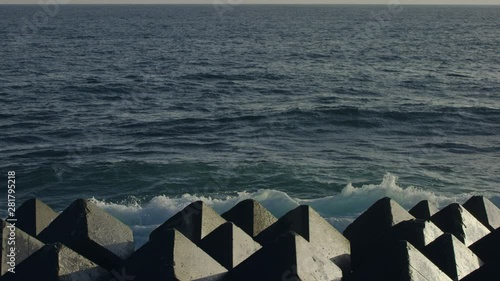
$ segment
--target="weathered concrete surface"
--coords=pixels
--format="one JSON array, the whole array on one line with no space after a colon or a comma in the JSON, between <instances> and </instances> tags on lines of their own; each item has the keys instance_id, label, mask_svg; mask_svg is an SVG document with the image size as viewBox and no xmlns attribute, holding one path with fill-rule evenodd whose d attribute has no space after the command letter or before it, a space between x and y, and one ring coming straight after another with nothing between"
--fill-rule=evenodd
<instances>
[{"instance_id":1,"label":"weathered concrete surface","mask_svg":"<svg viewBox=\"0 0 500 281\"><path fill-rule=\"evenodd\" d=\"M115 268L121 266L124 260L133 253L134 248L132 232L130 228L88 200L79 199L75 201L66 209L44 230L38 236L40 240L46 243L53 243L60 242L99 265L107 269Z\"/></svg>"},{"instance_id":2,"label":"weathered concrete surface","mask_svg":"<svg viewBox=\"0 0 500 281\"><path fill-rule=\"evenodd\" d=\"M348 240L317 213L315 210L308 206L302 205L292 210L284 215L276 222L258 235L255 240L264 246L270 244L281 235L290 231L293 231L305 238L310 244L318 250L317 255L322 254L333 262L345 272L350 272L350 244Z\"/></svg>"},{"instance_id":3,"label":"weathered concrete surface","mask_svg":"<svg viewBox=\"0 0 500 281\"><path fill-rule=\"evenodd\" d=\"M389 230L393 226L403 221L416 219L396 202L391 199L386 197L377 201L366 211L362 214L352 223L348 226L344 232L344 236L352 242L357 242L376 238L383 233Z\"/></svg>"},{"instance_id":4,"label":"weathered concrete surface","mask_svg":"<svg viewBox=\"0 0 500 281\"><path fill-rule=\"evenodd\" d=\"M14 230L14 229L11 224L1 220L1 231L0 229L1 240L0 275L4 275L10 267L8 263L11 262L11 256L13 256L11 249L13 247L16 249L12 252L15 254L15 264L19 264L35 252L44 246L44 244L35 238L31 236L23 231L17 228L14 231L15 235L15 240L11 235L11 229ZM8 241L15 241L15 245L11 244L14 243Z\"/></svg>"},{"instance_id":5,"label":"weathered concrete surface","mask_svg":"<svg viewBox=\"0 0 500 281\"><path fill-rule=\"evenodd\" d=\"M469 248L482 260L487 263L495 263L495 262L500 264L500 228L498 228L474 243ZM500 281L500 275L499 278Z\"/></svg>"},{"instance_id":6,"label":"weathered concrete surface","mask_svg":"<svg viewBox=\"0 0 500 281\"><path fill-rule=\"evenodd\" d=\"M225 219L232 222L252 237L256 237L259 233L277 221L277 218L275 217L257 201L251 199L247 199L242 201L226 212L221 216Z\"/></svg>"},{"instance_id":7,"label":"weathered concrete surface","mask_svg":"<svg viewBox=\"0 0 500 281\"><path fill-rule=\"evenodd\" d=\"M413 216L418 219L429 220L433 215L439 211L436 207L427 200L422 200L413 207L409 212Z\"/></svg>"},{"instance_id":8,"label":"weathered concrete surface","mask_svg":"<svg viewBox=\"0 0 500 281\"><path fill-rule=\"evenodd\" d=\"M426 246L434 241L444 233L433 223L431 221L419 219L415 219L401 222L392 227L389 231L383 234L383 239L386 240L398 241L399 240L405 240L409 242L421 252Z\"/></svg>"},{"instance_id":9,"label":"weathered concrete surface","mask_svg":"<svg viewBox=\"0 0 500 281\"><path fill-rule=\"evenodd\" d=\"M443 232L436 226L432 222L418 219L404 221L397 224L381 235L371 243L367 243L362 247L353 248L352 254L356 263L353 267L356 268L365 263L378 258L379 253L384 251L388 244L390 244L400 240L408 241L413 246L420 251L423 251L425 247L443 234Z\"/></svg>"},{"instance_id":10,"label":"weathered concrete surface","mask_svg":"<svg viewBox=\"0 0 500 281\"><path fill-rule=\"evenodd\" d=\"M500 209L489 200L482 196L474 196L462 205L466 209L477 219L491 231L492 231L500 227Z\"/></svg>"},{"instance_id":11,"label":"weathered concrete surface","mask_svg":"<svg viewBox=\"0 0 500 281\"><path fill-rule=\"evenodd\" d=\"M226 222L214 230L202 239L199 243L200 248L202 249L227 269L231 269L240 263L261 248L260 244L254 241L251 237L232 222Z\"/></svg>"},{"instance_id":12,"label":"weathered concrete surface","mask_svg":"<svg viewBox=\"0 0 500 281\"><path fill-rule=\"evenodd\" d=\"M158 239L151 240L136 251L126 262L123 272L130 276L134 276L134 281L176 280L221 280L227 272L226 269L179 231L175 229L169 229L164 231L162 236Z\"/></svg>"},{"instance_id":13,"label":"weathered concrete surface","mask_svg":"<svg viewBox=\"0 0 500 281\"><path fill-rule=\"evenodd\" d=\"M463 278L461 281L496 281L500 280L499 275L500 277L500 267L498 263L487 263L475 271Z\"/></svg>"},{"instance_id":14,"label":"weathered concrete surface","mask_svg":"<svg viewBox=\"0 0 500 281\"><path fill-rule=\"evenodd\" d=\"M32 255L16 267L16 274L9 273L5 275L3 281L26 281L33 280L56 281L108 281L111 277L108 271L80 255L69 248L59 243L54 244L48 244Z\"/></svg>"},{"instance_id":15,"label":"weathered concrete surface","mask_svg":"<svg viewBox=\"0 0 500 281\"><path fill-rule=\"evenodd\" d=\"M453 203L444 208L431 217L431 221L439 227L442 231L451 233L467 246L469 246L491 232L488 229L463 207L457 203Z\"/></svg>"},{"instance_id":16,"label":"weathered concrete surface","mask_svg":"<svg viewBox=\"0 0 500 281\"><path fill-rule=\"evenodd\" d=\"M370 248L374 245L374 241L378 239L382 234L390 230L395 225L401 222L416 219L396 202L391 199L386 197L377 201L366 211L362 214L352 223L348 226L344 232L344 236L349 239L351 246L351 266L354 270L364 262L364 253L366 253L366 248Z\"/></svg>"},{"instance_id":17,"label":"weathered concrete surface","mask_svg":"<svg viewBox=\"0 0 500 281\"><path fill-rule=\"evenodd\" d=\"M266 281L283 280L320 281L318 280L340 281L342 277L342 270L325 257L321 255L317 255L317 250L299 234L292 232L287 232L276 239L270 244L265 246L233 269L230 272L227 280L236 281L254 281L259 280Z\"/></svg>"},{"instance_id":18,"label":"weathered concrete surface","mask_svg":"<svg viewBox=\"0 0 500 281\"><path fill-rule=\"evenodd\" d=\"M196 244L203 238L226 221L209 206L200 200L189 205L169 219L150 234L150 240L159 239L171 228L175 228Z\"/></svg>"},{"instance_id":19,"label":"weathered concrete surface","mask_svg":"<svg viewBox=\"0 0 500 281\"><path fill-rule=\"evenodd\" d=\"M429 281L450 281L451 279L412 245L406 241L401 240L388 244L385 251L380 252L377 258L367 263L364 263L362 267L353 272L350 276L346 277L343 281Z\"/></svg>"},{"instance_id":20,"label":"weathered concrete surface","mask_svg":"<svg viewBox=\"0 0 500 281\"><path fill-rule=\"evenodd\" d=\"M36 199L29 199L22 204L16 211L16 218L18 221L16 226L24 231L30 235L34 237L38 236L40 232L46 228L58 215L54 210L40 200Z\"/></svg>"},{"instance_id":21,"label":"weathered concrete surface","mask_svg":"<svg viewBox=\"0 0 500 281\"><path fill-rule=\"evenodd\" d=\"M483 265L483 263L478 257L453 235L449 233L444 234L433 242L426 246L423 252L428 258L452 279L456 281L460 280Z\"/></svg>"}]
</instances>

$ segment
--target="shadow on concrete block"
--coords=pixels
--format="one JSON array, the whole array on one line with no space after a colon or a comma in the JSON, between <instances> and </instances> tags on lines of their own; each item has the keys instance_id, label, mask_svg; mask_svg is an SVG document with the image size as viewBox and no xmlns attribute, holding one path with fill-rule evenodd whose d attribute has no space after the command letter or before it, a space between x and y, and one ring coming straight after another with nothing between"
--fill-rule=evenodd
<instances>
[{"instance_id":1,"label":"shadow on concrete block","mask_svg":"<svg viewBox=\"0 0 500 281\"><path fill-rule=\"evenodd\" d=\"M439 211L436 207L427 200L422 200L413 207L409 212L413 216L418 219L429 220L433 215Z\"/></svg>"},{"instance_id":2,"label":"shadow on concrete block","mask_svg":"<svg viewBox=\"0 0 500 281\"><path fill-rule=\"evenodd\" d=\"M351 242L351 266L353 270L362 264L364 256L363 254L359 255L355 253L366 253L366 249L369 249L373 247L375 241L384 233L390 230L395 225L401 222L409 220L414 220L415 218L410 214L395 201L387 197L381 199L376 202L366 211L350 224L343 233L346 238Z\"/></svg>"},{"instance_id":3,"label":"shadow on concrete block","mask_svg":"<svg viewBox=\"0 0 500 281\"><path fill-rule=\"evenodd\" d=\"M482 260L487 263L495 263L495 262L500 264L500 228L498 228L474 243L469 248ZM500 280L500 275L499 278Z\"/></svg>"},{"instance_id":4,"label":"shadow on concrete block","mask_svg":"<svg viewBox=\"0 0 500 281\"><path fill-rule=\"evenodd\" d=\"M396 241L386 245L385 251L380 252L377 258L364 264L350 275L345 278L344 281L418 281L422 280L445 281L452 281L449 277L430 261L420 252L408 242L402 241Z\"/></svg>"},{"instance_id":5,"label":"shadow on concrete block","mask_svg":"<svg viewBox=\"0 0 500 281\"><path fill-rule=\"evenodd\" d=\"M472 196L468 201L463 204L463 207L468 210L471 214L491 231L496 230L494 229L500 228L500 209L489 200L482 196Z\"/></svg>"},{"instance_id":6,"label":"shadow on concrete block","mask_svg":"<svg viewBox=\"0 0 500 281\"><path fill-rule=\"evenodd\" d=\"M133 281L174 280L221 280L227 272L225 268L206 253L189 239L176 229L168 229L163 232L161 237L149 241L135 252L126 262L125 266L122 270L134 278Z\"/></svg>"},{"instance_id":7,"label":"shadow on concrete block","mask_svg":"<svg viewBox=\"0 0 500 281\"><path fill-rule=\"evenodd\" d=\"M115 268L121 266L126 258L132 254L134 250L133 235L130 228L88 200L78 199L67 208L38 236L40 240L46 243L53 243L60 242L87 258L101 266L107 269Z\"/></svg>"},{"instance_id":8,"label":"shadow on concrete block","mask_svg":"<svg viewBox=\"0 0 500 281\"><path fill-rule=\"evenodd\" d=\"M201 240L199 244L200 248L201 248L227 269L231 269L240 263L261 248L261 245L256 242L246 233L234 224L231 222L226 222L217 228Z\"/></svg>"},{"instance_id":9,"label":"shadow on concrete block","mask_svg":"<svg viewBox=\"0 0 500 281\"><path fill-rule=\"evenodd\" d=\"M423 252L428 258L453 280L457 281L461 279L482 266L483 262L478 257L453 235L449 233L444 234L433 242L426 246Z\"/></svg>"},{"instance_id":10,"label":"shadow on concrete block","mask_svg":"<svg viewBox=\"0 0 500 281\"><path fill-rule=\"evenodd\" d=\"M330 224L319 215L315 210L308 206L302 205L290 211L284 215L276 222L260 233L255 239L259 243L264 246L270 244L281 235L290 231L296 232L308 241L311 245L317 249L317 255L323 255L332 261L346 273L350 271L350 244L348 240Z\"/></svg>"},{"instance_id":11,"label":"shadow on concrete block","mask_svg":"<svg viewBox=\"0 0 500 281\"><path fill-rule=\"evenodd\" d=\"M161 237L172 228L175 228L188 238L195 243L197 243L203 238L226 221L209 206L200 200L189 205L173 216L160 226L154 230L152 232L149 237L150 241Z\"/></svg>"},{"instance_id":12,"label":"shadow on concrete block","mask_svg":"<svg viewBox=\"0 0 500 281\"><path fill-rule=\"evenodd\" d=\"M259 233L277 221L277 218L275 217L266 209L259 203L252 199L248 199L242 201L226 212L221 216L225 219L232 222L252 237L256 237Z\"/></svg>"},{"instance_id":13,"label":"shadow on concrete block","mask_svg":"<svg viewBox=\"0 0 500 281\"><path fill-rule=\"evenodd\" d=\"M44 246L44 244L38 240L11 224L1 220L1 234L2 240L1 251L0 276L5 274L10 267L20 263L38 250ZM9 250L14 246L15 250L12 252ZM12 244L14 240L15 245Z\"/></svg>"},{"instance_id":14,"label":"shadow on concrete block","mask_svg":"<svg viewBox=\"0 0 500 281\"><path fill-rule=\"evenodd\" d=\"M29 199L22 204L16 211L15 215L16 215L17 222L16 226L30 235L34 237L38 236L58 215L54 210L40 200L36 199Z\"/></svg>"},{"instance_id":15,"label":"shadow on concrete block","mask_svg":"<svg viewBox=\"0 0 500 281\"><path fill-rule=\"evenodd\" d=\"M433 222L417 219L404 221L397 224L381 235L372 243L368 243L361 247L353 247L351 254L355 263L352 268L357 268L364 263L378 258L379 253L384 251L387 246L385 245L401 240L405 240L421 252L429 244L442 235L444 234L439 228L432 223Z\"/></svg>"},{"instance_id":16,"label":"shadow on concrete block","mask_svg":"<svg viewBox=\"0 0 500 281\"><path fill-rule=\"evenodd\" d=\"M463 207L457 203L453 203L444 208L431 217L431 221L439 227L444 232L450 233L454 235L463 243L467 246L469 246L491 232L488 229Z\"/></svg>"},{"instance_id":17,"label":"shadow on concrete block","mask_svg":"<svg viewBox=\"0 0 500 281\"><path fill-rule=\"evenodd\" d=\"M299 280L303 281L314 280L323 280L340 281L342 278L342 270L332 262L322 255L317 255L317 250L299 234L292 232L288 232L275 239L272 243L265 246L230 271L226 280L237 281L251 281L260 280L264 281L279 280Z\"/></svg>"},{"instance_id":18,"label":"shadow on concrete block","mask_svg":"<svg viewBox=\"0 0 500 281\"><path fill-rule=\"evenodd\" d=\"M59 243L54 244L48 244L33 254L16 267L16 274L7 273L4 277L3 281L18 281L39 280L62 281L72 280L79 281L109 281L111 276L108 271L80 255L69 248Z\"/></svg>"}]
</instances>

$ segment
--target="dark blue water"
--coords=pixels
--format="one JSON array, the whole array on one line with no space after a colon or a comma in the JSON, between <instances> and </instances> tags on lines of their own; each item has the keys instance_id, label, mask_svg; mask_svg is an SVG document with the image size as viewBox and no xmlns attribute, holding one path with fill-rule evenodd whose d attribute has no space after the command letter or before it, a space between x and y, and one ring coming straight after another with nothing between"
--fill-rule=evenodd
<instances>
[{"instance_id":1,"label":"dark blue water","mask_svg":"<svg viewBox=\"0 0 500 281\"><path fill-rule=\"evenodd\" d=\"M0 171L16 170L19 201L35 196L41 198L59 210L78 197L93 198L132 225L142 226L157 223L190 201L202 197L221 210L244 198L256 198L278 215L298 203L310 203L326 216L343 216L361 210L380 196L389 195L409 206L422 198L439 203L464 200L472 194L483 194L499 202L500 164L500 7L401 6L396 9L385 6L236 6L221 13L215 6L202 6L61 6L46 13L41 6L0 6L0 129Z\"/></svg>"}]
</instances>

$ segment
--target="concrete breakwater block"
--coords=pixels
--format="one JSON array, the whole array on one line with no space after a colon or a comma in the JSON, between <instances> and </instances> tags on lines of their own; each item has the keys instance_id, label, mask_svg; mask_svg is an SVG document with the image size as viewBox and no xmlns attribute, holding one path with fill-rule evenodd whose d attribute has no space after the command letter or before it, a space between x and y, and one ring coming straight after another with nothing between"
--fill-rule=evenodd
<instances>
[{"instance_id":1,"label":"concrete breakwater block","mask_svg":"<svg viewBox=\"0 0 500 281\"><path fill-rule=\"evenodd\" d=\"M59 243L54 244L48 244L33 254L17 266L15 274L9 273L4 276L3 281L21 281L36 280L59 281L108 281L111 277L108 271L100 267L96 264L75 252L69 248Z\"/></svg>"},{"instance_id":2,"label":"concrete breakwater block","mask_svg":"<svg viewBox=\"0 0 500 281\"><path fill-rule=\"evenodd\" d=\"M392 241L405 240L409 242L420 251L424 249L426 246L434 241L439 237L444 234L435 224L430 221L418 219L401 222L392 227L390 230L383 234L382 239Z\"/></svg>"},{"instance_id":3,"label":"concrete breakwater block","mask_svg":"<svg viewBox=\"0 0 500 281\"><path fill-rule=\"evenodd\" d=\"M370 248L375 244L372 243L384 233L388 231L395 225L401 222L409 220L414 220L415 218L396 202L391 199L386 197L381 199L376 202L366 211L362 214L347 227L343 233L346 238L349 239L351 246L351 267L354 269L362 264L365 256L366 250Z\"/></svg>"},{"instance_id":4,"label":"concrete breakwater block","mask_svg":"<svg viewBox=\"0 0 500 281\"><path fill-rule=\"evenodd\" d=\"M121 270L131 277L129 280L140 281L171 280L221 280L227 272L226 269L179 231L175 229L168 229L163 232L161 237L149 241L135 252L126 262L125 267Z\"/></svg>"},{"instance_id":5,"label":"concrete breakwater block","mask_svg":"<svg viewBox=\"0 0 500 281\"><path fill-rule=\"evenodd\" d=\"M332 262L322 255L318 255L316 249L299 234L292 232L288 232L275 239L272 243L265 246L233 269L229 273L226 280L235 281L251 281L260 280L264 281L287 280L316 281L320 280L329 281L340 281L342 278L342 270Z\"/></svg>"},{"instance_id":6,"label":"concrete breakwater block","mask_svg":"<svg viewBox=\"0 0 500 281\"><path fill-rule=\"evenodd\" d=\"M68 207L44 230L38 236L40 240L46 243L53 243L60 242L99 265L107 269L118 267L123 264L124 260L134 252L133 235L131 229L127 226L88 200L78 199Z\"/></svg>"},{"instance_id":7,"label":"concrete breakwater block","mask_svg":"<svg viewBox=\"0 0 500 281\"><path fill-rule=\"evenodd\" d=\"M477 219L491 231L496 230L494 229L500 228L500 209L489 200L482 196L474 196L462 205L466 209Z\"/></svg>"},{"instance_id":8,"label":"concrete breakwater block","mask_svg":"<svg viewBox=\"0 0 500 281\"><path fill-rule=\"evenodd\" d=\"M480 259L487 263L495 263L495 262L500 264L500 228L496 229L489 234L477 241L469 247Z\"/></svg>"},{"instance_id":9,"label":"concrete breakwater block","mask_svg":"<svg viewBox=\"0 0 500 281\"><path fill-rule=\"evenodd\" d=\"M456 281L460 280L483 265L483 262L478 257L453 235L449 233L446 233L425 247L423 253L436 265L452 279Z\"/></svg>"},{"instance_id":10,"label":"concrete breakwater block","mask_svg":"<svg viewBox=\"0 0 500 281\"><path fill-rule=\"evenodd\" d=\"M319 215L315 210L308 206L302 205L290 211L284 215L277 221L259 234L255 239L259 243L264 246L270 244L281 235L291 231L293 231L305 238L310 244L318 250L318 255L322 254L333 262L345 272L350 272L350 244L348 240L330 224Z\"/></svg>"},{"instance_id":11,"label":"concrete breakwater block","mask_svg":"<svg viewBox=\"0 0 500 281\"><path fill-rule=\"evenodd\" d=\"M431 221L439 227L442 231L451 233L467 246L469 246L491 232L488 229L463 207L456 203L454 203L449 205L431 217Z\"/></svg>"},{"instance_id":12,"label":"concrete breakwater block","mask_svg":"<svg viewBox=\"0 0 500 281\"><path fill-rule=\"evenodd\" d=\"M427 200L423 200L418 203L411 209L410 209L409 213L418 219L429 220L433 215L439 211L437 207L436 207Z\"/></svg>"},{"instance_id":13,"label":"concrete breakwater block","mask_svg":"<svg viewBox=\"0 0 500 281\"><path fill-rule=\"evenodd\" d=\"M214 230L199 242L199 246L207 253L227 269L231 269L240 263L262 247L256 242L246 233L234 224L231 222L226 222Z\"/></svg>"},{"instance_id":14,"label":"concrete breakwater block","mask_svg":"<svg viewBox=\"0 0 500 281\"><path fill-rule=\"evenodd\" d=\"M166 221L152 232L149 237L150 240L161 238L169 229L174 228L178 230L188 238L195 243L197 243L203 238L226 221L209 206L200 200L189 205Z\"/></svg>"},{"instance_id":15,"label":"concrete breakwater block","mask_svg":"<svg viewBox=\"0 0 500 281\"><path fill-rule=\"evenodd\" d=\"M24 231L30 235L34 237L38 236L58 215L54 210L40 200L36 199L29 199L22 204L16 211L16 218L18 221L16 226Z\"/></svg>"},{"instance_id":16,"label":"concrete breakwater block","mask_svg":"<svg viewBox=\"0 0 500 281\"><path fill-rule=\"evenodd\" d=\"M354 248L351 254L355 258L353 267L356 268L366 262L369 262L374 259L377 259L380 252L385 251L386 245L401 240L405 240L421 252L429 244L442 235L444 234L439 228L432 223L433 222L417 219L412 220L404 221L397 224L381 235L371 243L366 244L362 247Z\"/></svg>"},{"instance_id":17,"label":"concrete breakwater block","mask_svg":"<svg viewBox=\"0 0 500 281\"><path fill-rule=\"evenodd\" d=\"M277 218L275 217L257 201L251 199L247 199L242 201L226 212L221 216L225 219L232 222L252 237L256 237L259 233L277 221Z\"/></svg>"},{"instance_id":18,"label":"concrete breakwater block","mask_svg":"<svg viewBox=\"0 0 500 281\"><path fill-rule=\"evenodd\" d=\"M20 263L45 245L43 243L21 230L2 220L1 221L1 239L0 276L8 272L8 269ZM15 272L19 271L16 267Z\"/></svg>"},{"instance_id":19,"label":"concrete breakwater block","mask_svg":"<svg viewBox=\"0 0 500 281\"><path fill-rule=\"evenodd\" d=\"M344 279L344 281L418 281L424 280L443 281L452 281L449 277L430 261L420 252L408 242L401 240L386 245L385 251L380 252L377 258L369 262L365 263L358 269Z\"/></svg>"}]
</instances>

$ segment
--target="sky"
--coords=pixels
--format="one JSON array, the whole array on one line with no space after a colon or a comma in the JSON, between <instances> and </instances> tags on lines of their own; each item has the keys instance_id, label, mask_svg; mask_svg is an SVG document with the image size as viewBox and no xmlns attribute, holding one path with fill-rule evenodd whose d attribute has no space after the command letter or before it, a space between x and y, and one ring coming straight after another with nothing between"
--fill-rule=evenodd
<instances>
[{"instance_id":1,"label":"sky","mask_svg":"<svg viewBox=\"0 0 500 281\"><path fill-rule=\"evenodd\" d=\"M424 4L469 5L500 5L500 0L312 0L308 1L304 0L144 0L146 1L134 0L0 0L0 4L39 4L39 2L46 3L53 3L57 1L61 3L78 4L211 4L218 3L223 4L227 3L242 4L384 4L386 5L400 2L402 4Z\"/></svg>"}]
</instances>

